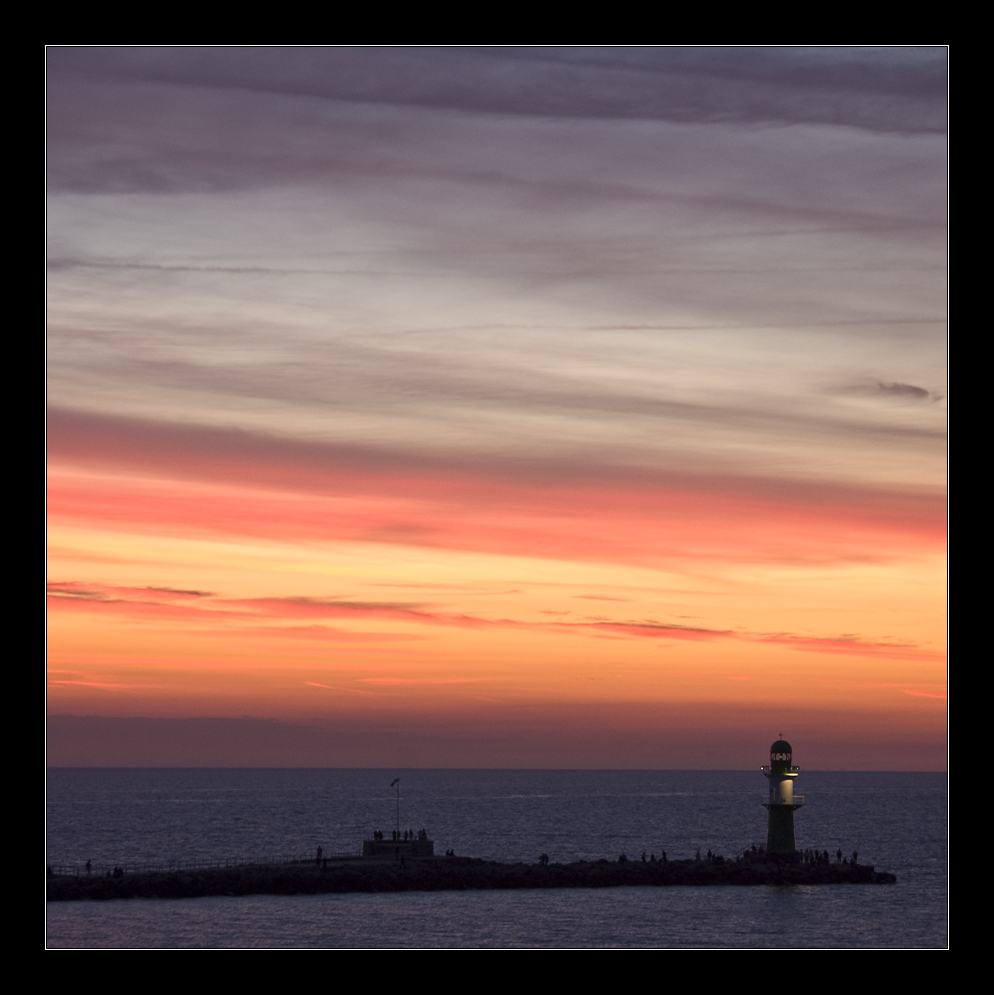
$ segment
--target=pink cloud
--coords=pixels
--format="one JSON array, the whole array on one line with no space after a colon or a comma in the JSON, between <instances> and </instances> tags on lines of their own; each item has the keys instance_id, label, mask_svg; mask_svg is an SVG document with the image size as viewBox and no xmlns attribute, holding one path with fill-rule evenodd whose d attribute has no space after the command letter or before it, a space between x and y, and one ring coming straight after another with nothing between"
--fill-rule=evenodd
<instances>
[{"instance_id":1,"label":"pink cloud","mask_svg":"<svg viewBox=\"0 0 994 995\"><path fill-rule=\"evenodd\" d=\"M576 560L656 564L670 560L800 562L880 561L915 550L942 548L945 534L944 497L796 482L786 491L783 482L707 473L692 475L585 462L542 470L542 461L494 457L487 460L278 439L240 431L174 425L55 411L49 422L52 467L49 509L52 517L144 533L261 537L287 540L380 542Z\"/></svg>"}]
</instances>

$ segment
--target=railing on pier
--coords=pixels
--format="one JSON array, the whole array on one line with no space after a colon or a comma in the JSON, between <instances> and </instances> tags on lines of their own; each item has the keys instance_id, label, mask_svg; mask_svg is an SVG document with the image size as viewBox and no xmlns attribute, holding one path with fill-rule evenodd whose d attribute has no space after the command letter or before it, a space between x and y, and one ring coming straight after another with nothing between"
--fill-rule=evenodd
<instances>
[{"instance_id":1,"label":"railing on pier","mask_svg":"<svg viewBox=\"0 0 994 995\"><path fill-rule=\"evenodd\" d=\"M174 861L154 863L91 864L89 872L84 865L75 864L71 865L47 864L50 876L115 876L115 871L119 874L162 873L196 870L216 870L241 867L274 867L292 864L322 864L326 861L361 859L361 852L344 853L323 853L319 862L315 854L305 856L293 855L221 860Z\"/></svg>"}]
</instances>

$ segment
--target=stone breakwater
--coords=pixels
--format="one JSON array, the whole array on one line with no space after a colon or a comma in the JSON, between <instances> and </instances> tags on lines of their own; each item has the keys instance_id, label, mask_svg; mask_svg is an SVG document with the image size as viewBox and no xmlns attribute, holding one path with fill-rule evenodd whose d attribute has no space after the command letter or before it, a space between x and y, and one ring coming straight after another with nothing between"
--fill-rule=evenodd
<instances>
[{"instance_id":1,"label":"stone breakwater","mask_svg":"<svg viewBox=\"0 0 994 995\"><path fill-rule=\"evenodd\" d=\"M771 860L676 860L665 863L633 860L578 862L567 864L508 864L472 858L437 857L408 860L404 863L367 860L331 863L325 867L307 863L129 874L116 877L90 876L56 876L48 878L48 901L103 900L122 898L183 898L213 896L278 895L374 892L615 887L622 886L722 886L853 884L895 884L895 875L875 871L872 866L846 863L810 864Z\"/></svg>"}]
</instances>

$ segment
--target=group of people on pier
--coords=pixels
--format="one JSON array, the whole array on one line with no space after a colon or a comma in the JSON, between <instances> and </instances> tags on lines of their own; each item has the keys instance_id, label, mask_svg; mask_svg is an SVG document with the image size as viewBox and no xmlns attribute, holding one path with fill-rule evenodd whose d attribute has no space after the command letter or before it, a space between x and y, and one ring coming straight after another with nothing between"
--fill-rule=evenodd
<instances>
[{"instance_id":1,"label":"group of people on pier","mask_svg":"<svg viewBox=\"0 0 994 995\"><path fill-rule=\"evenodd\" d=\"M803 852L803 862L809 864L831 864L831 854L827 851L820 851L808 849ZM841 848L836 851L836 863L852 864L855 865L858 863L858 852L853 850L851 860L844 857Z\"/></svg>"},{"instance_id":2,"label":"group of people on pier","mask_svg":"<svg viewBox=\"0 0 994 995\"><path fill-rule=\"evenodd\" d=\"M407 842L416 840L428 840L427 830L423 828L416 832L412 829L405 831L401 834L398 830L391 831L391 842L398 842L402 841ZM373 839L376 841L385 841L385 834L378 830L373 832Z\"/></svg>"}]
</instances>

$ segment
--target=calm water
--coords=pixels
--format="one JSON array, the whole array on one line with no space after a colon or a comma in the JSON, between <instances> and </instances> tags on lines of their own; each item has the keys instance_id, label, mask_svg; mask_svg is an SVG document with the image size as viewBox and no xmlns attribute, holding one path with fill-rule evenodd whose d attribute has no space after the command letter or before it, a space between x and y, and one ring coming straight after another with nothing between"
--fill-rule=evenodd
<instances>
[{"instance_id":1,"label":"calm water","mask_svg":"<svg viewBox=\"0 0 994 995\"><path fill-rule=\"evenodd\" d=\"M859 852L861 861L898 874L896 887L631 888L554 891L466 892L55 903L48 907L48 945L63 947L946 947L946 776L941 774L802 772L796 788L809 802L795 817L798 847ZM312 854L320 844L326 853L356 851L373 828L389 831L396 817L392 778L401 776L401 827L429 830L437 851L531 863L541 852L558 861L654 853L680 859L708 849L731 856L765 840L765 811L758 803L767 783L758 772L251 770L59 770L49 771L48 862L58 864L155 862Z\"/></svg>"}]
</instances>

